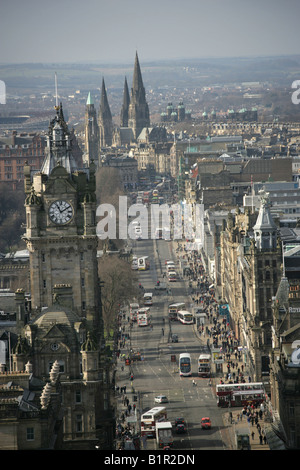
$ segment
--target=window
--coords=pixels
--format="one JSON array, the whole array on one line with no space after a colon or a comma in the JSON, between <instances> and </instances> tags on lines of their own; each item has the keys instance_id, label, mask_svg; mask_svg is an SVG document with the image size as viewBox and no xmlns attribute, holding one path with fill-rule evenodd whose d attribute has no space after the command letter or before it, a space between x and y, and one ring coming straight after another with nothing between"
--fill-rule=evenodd
<instances>
[{"instance_id":1,"label":"window","mask_svg":"<svg viewBox=\"0 0 300 470\"><path fill-rule=\"evenodd\" d=\"M34 428L32 427L30 427L26 429L26 437L27 441L33 441L34 439Z\"/></svg>"},{"instance_id":2,"label":"window","mask_svg":"<svg viewBox=\"0 0 300 470\"><path fill-rule=\"evenodd\" d=\"M43 280L43 288L46 288L46 280Z\"/></svg>"},{"instance_id":3,"label":"window","mask_svg":"<svg viewBox=\"0 0 300 470\"><path fill-rule=\"evenodd\" d=\"M82 432L83 427L82 426L82 416L83 415L79 414L77 415L76 416L76 424L75 422L76 429L77 434L78 432Z\"/></svg>"},{"instance_id":4,"label":"window","mask_svg":"<svg viewBox=\"0 0 300 470\"><path fill-rule=\"evenodd\" d=\"M84 301L82 301L82 310L86 310L86 302Z\"/></svg>"},{"instance_id":5,"label":"window","mask_svg":"<svg viewBox=\"0 0 300 470\"><path fill-rule=\"evenodd\" d=\"M289 416L290 418L294 418L295 414L295 411L294 402L289 402Z\"/></svg>"},{"instance_id":6,"label":"window","mask_svg":"<svg viewBox=\"0 0 300 470\"><path fill-rule=\"evenodd\" d=\"M75 393L75 403L80 403L82 402L81 395L81 390L76 390Z\"/></svg>"},{"instance_id":7,"label":"window","mask_svg":"<svg viewBox=\"0 0 300 470\"><path fill-rule=\"evenodd\" d=\"M81 287L85 287L85 281L84 277L82 278L81 279Z\"/></svg>"}]
</instances>

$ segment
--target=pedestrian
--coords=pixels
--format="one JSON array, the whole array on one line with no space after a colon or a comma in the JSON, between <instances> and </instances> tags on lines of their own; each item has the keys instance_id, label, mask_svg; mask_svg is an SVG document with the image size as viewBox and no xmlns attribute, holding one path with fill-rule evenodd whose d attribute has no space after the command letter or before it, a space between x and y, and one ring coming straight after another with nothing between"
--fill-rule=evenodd
<instances>
[{"instance_id":1,"label":"pedestrian","mask_svg":"<svg viewBox=\"0 0 300 470\"><path fill-rule=\"evenodd\" d=\"M263 437L260 433L259 438L261 446L263 443Z\"/></svg>"},{"instance_id":2,"label":"pedestrian","mask_svg":"<svg viewBox=\"0 0 300 470\"><path fill-rule=\"evenodd\" d=\"M255 435L254 431L252 431L251 436L252 436L252 440L254 440Z\"/></svg>"}]
</instances>

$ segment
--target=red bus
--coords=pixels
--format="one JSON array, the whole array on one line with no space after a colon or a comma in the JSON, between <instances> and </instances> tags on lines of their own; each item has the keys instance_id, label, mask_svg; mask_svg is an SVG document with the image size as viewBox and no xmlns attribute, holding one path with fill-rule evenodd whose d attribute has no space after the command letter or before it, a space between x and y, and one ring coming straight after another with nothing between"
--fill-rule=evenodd
<instances>
[{"instance_id":1,"label":"red bus","mask_svg":"<svg viewBox=\"0 0 300 470\"><path fill-rule=\"evenodd\" d=\"M217 402L219 407L241 407L246 406L249 404L259 404L265 401L266 395L265 396L264 386L262 382L255 383L248 383L226 384L219 384L216 386Z\"/></svg>"}]
</instances>

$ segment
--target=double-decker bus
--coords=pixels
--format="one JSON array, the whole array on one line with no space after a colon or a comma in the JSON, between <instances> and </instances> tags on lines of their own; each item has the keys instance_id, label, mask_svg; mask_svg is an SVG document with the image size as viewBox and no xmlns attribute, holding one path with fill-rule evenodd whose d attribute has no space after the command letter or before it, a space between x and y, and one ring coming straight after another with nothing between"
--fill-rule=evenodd
<instances>
[{"instance_id":1,"label":"double-decker bus","mask_svg":"<svg viewBox=\"0 0 300 470\"><path fill-rule=\"evenodd\" d=\"M245 383L223 384L219 384L216 386L217 402L218 406L221 407L235 406L237 407L244 406L250 404L258 404L262 403L265 399L266 395L265 396L264 385L262 382L255 382L253 383Z\"/></svg>"},{"instance_id":2,"label":"double-decker bus","mask_svg":"<svg viewBox=\"0 0 300 470\"><path fill-rule=\"evenodd\" d=\"M185 308L185 303L173 303L175 304L170 304L168 310L168 314L169 320L173 321L177 321L178 319L178 315L177 317L178 311L179 311Z\"/></svg>"},{"instance_id":3,"label":"double-decker bus","mask_svg":"<svg viewBox=\"0 0 300 470\"><path fill-rule=\"evenodd\" d=\"M191 357L189 353L181 353L179 357L179 372L180 376L190 376L192 375L191 362Z\"/></svg>"},{"instance_id":4,"label":"double-decker bus","mask_svg":"<svg viewBox=\"0 0 300 470\"><path fill-rule=\"evenodd\" d=\"M165 421L167 418L167 412L165 407L155 407L144 413L141 417L141 435L155 438L156 434L156 423L159 422Z\"/></svg>"},{"instance_id":5,"label":"double-decker bus","mask_svg":"<svg viewBox=\"0 0 300 470\"><path fill-rule=\"evenodd\" d=\"M194 316L192 313L185 310L179 310L177 314L178 320L183 324L193 324L194 322Z\"/></svg>"},{"instance_id":6,"label":"double-decker bus","mask_svg":"<svg viewBox=\"0 0 300 470\"><path fill-rule=\"evenodd\" d=\"M200 354L199 358L198 359L198 376L201 377L208 377L210 376L211 366L211 355L209 354Z\"/></svg>"},{"instance_id":7,"label":"double-decker bus","mask_svg":"<svg viewBox=\"0 0 300 470\"><path fill-rule=\"evenodd\" d=\"M148 326L151 322L150 308L148 307L144 307L146 308L139 308L137 312L137 322L138 326L142 327L143 326Z\"/></svg>"},{"instance_id":8,"label":"double-decker bus","mask_svg":"<svg viewBox=\"0 0 300 470\"><path fill-rule=\"evenodd\" d=\"M150 262L148 257L146 256L138 258L138 270L141 271L149 270L150 268Z\"/></svg>"},{"instance_id":9,"label":"double-decker bus","mask_svg":"<svg viewBox=\"0 0 300 470\"><path fill-rule=\"evenodd\" d=\"M144 294L144 304L145 306L150 305L150 307L153 303L153 294L148 292Z\"/></svg>"},{"instance_id":10,"label":"double-decker bus","mask_svg":"<svg viewBox=\"0 0 300 470\"><path fill-rule=\"evenodd\" d=\"M137 321L137 313L139 308L139 304L137 303L132 303L129 305L130 309L130 317L131 321Z\"/></svg>"}]
</instances>

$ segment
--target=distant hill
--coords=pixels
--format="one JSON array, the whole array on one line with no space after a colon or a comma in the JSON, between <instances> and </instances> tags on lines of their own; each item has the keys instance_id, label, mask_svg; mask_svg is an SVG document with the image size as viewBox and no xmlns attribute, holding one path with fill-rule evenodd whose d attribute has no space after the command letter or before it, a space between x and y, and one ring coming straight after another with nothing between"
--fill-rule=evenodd
<instances>
[{"instance_id":1,"label":"distant hill","mask_svg":"<svg viewBox=\"0 0 300 470\"><path fill-rule=\"evenodd\" d=\"M151 62L144 62L140 60L145 88L161 86L204 86L218 83L222 84L249 81L266 81L282 85L289 86L293 80L300 79L300 55L294 56L264 57L246 58L186 59ZM125 75L130 83L133 70L134 60L132 63L116 65L95 63L91 64L76 63L66 64L0 64L0 79L5 81L6 85L9 89L22 90L53 90L54 84L54 73L57 72L60 89L75 88L95 89L101 86L102 77L104 76L109 87L123 88L124 79Z\"/></svg>"}]
</instances>

